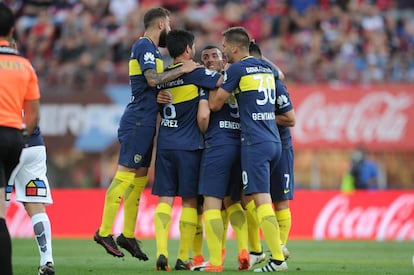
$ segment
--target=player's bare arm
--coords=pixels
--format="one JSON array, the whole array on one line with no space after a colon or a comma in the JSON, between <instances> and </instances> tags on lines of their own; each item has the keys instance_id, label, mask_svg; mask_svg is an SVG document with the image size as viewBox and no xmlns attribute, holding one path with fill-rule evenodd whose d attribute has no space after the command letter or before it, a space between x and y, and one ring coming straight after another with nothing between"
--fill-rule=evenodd
<instances>
[{"instance_id":1,"label":"player's bare arm","mask_svg":"<svg viewBox=\"0 0 414 275\"><path fill-rule=\"evenodd\" d=\"M280 114L276 115L276 122L277 124L282 126L291 127L295 126L296 119L294 109L291 110L283 114Z\"/></svg>"},{"instance_id":2,"label":"player's bare arm","mask_svg":"<svg viewBox=\"0 0 414 275\"><path fill-rule=\"evenodd\" d=\"M204 67L198 63L197 63L192 60L185 60L184 62L183 60L183 65L174 69L161 73L157 73L155 69L149 69L144 72L144 75L146 79L148 84L152 87L154 87L159 84L168 82L173 80L185 73L191 72L192 71L197 68Z\"/></svg>"},{"instance_id":3,"label":"player's bare arm","mask_svg":"<svg viewBox=\"0 0 414 275\"><path fill-rule=\"evenodd\" d=\"M216 111L220 110L230 95L231 94L222 88L218 88L218 90L216 91L210 91L209 98L209 104L211 111Z\"/></svg>"},{"instance_id":4,"label":"player's bare arm","mask_svg":"<svg viewBox=\"0 0 414 275\"><path fill-rule=\"evenodd\" d=\"M207 130L209 124L210 112L209 104L208 100L203 99L199 101L197 116L197 122L201 133L205 133Z\"/></svg>"}]
</instances>

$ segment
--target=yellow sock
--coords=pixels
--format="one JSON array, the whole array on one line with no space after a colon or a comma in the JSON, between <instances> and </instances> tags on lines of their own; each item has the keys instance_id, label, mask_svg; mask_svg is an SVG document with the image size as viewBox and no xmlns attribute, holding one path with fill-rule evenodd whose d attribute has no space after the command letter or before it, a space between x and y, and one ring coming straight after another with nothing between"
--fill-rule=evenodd
<instances>
[{"instance_id":1,"label":"yellow sock","mask_svg":"<svg viewBox=\"0 0 414 275\"><path fill-rule=\"evenodd\" d=\"M198 255L202 255L203 253L202 249L203 245L203 229L202 218L202 214L198 214L197 220L197 224L196 233L194 238L192 250L193 252L193 256Z\"/></svg>"},{"instance_id":2,"label":"yellow sock","mask_svg":"<svg viewBox=\"0 0 414 275\"><path fill-rule=\"evenodd\" d=\"M272 254L272 258L277 260L284 261L284 257L281 248L280 243L280 232L278 224L271 204L264 204L257 207L257 214L260 225L262 229L265 241Z\"/></svg>"},{"instance_id":3,"label":"yellow sock","mask_svg":"<svg viewBox=\"0 0 414 275\"><path fill-rule=\"evenodd\" d=\"M179 244L178 259L181 259L183 261L188 261L190 257L190 252L192 249L192 245L194 241L194 238L196 231L198 220L197 208L183 207L180 219L180 237Z\"/></svg>"},{"instance_id":4,"label":"yellow sock","mask_svg":"<svg viewBox=\"0 0 414 275\"><path fill-rule=\"evenodd\" d=\"M209 252L210 262L213 266L217 266L222 265L221 255L222 245L222 237L224 229L221 211L217 209L211 209L204 212L204 220L206 235L206 241Z\"/></svg>"},{"instance_id":5,"label":"yellow sock","mask_svg":"<svg viewBox=\"0 0 414 275\"><path fill-rule=\"evenodd\" d=\"M238 253L239 253L243 250L248 250L248 234L247 221L245 213L240 203L236 203L227 208L227 209L229 220L235 233L238 245Z\"/></svg>"},{"instance_id":6,"label":"yellow sock","mask_svg":"<svg viewBox=\"0 0 414 275\"><path fill-rule=\"evenodd\" d=\"M129 238L133 238L134 236L139 205L140 198L143 190L146 185L147 181L147 176L142 177L134 178L133 183L129 185L124 197L124 222L123 233L125 237Z\"/></svg>"},{"instance_id":7,"label":"yellow sock","mask_svg":"<svg viewBox=\"0 0 414 275\"><path fill-rule=\"evenodd\" d=\"M169 232L171 221L171 215L172 209L170 205L166 203L159 203L155 211L154 216L154 223L156 239L157 255L157 259L161 253L168 258L168 240Z\"/></svg>"},{"instance_id":8,"label":"yellow sock","mask_svg":"<svg viewBox=\"0 0 414 275\"><path fill-rule=\"evenodd\" d=\"M278 210L280 211L275 211L276 218L278 222L280 230L280 235L281 243L286 246L291 226L291 215L290 208L286 208L288 209Z\"/></svg>"},{"instance_id":9,"label":"yellow sock","mask_svg":"<svg viewBox=\"0 0 414 275\"><path fill-rule=\"evenodd\" d=\"M99 231L99 236L107 236L112 234L112 229L113 225L121 200L124 195L125 191L133 180L134 176L134 172L117 171L111 183L106 192L104 207L103 212L101 225Z\"/></svg>"},{"instance_id":10,"label":"yellow sock","mask_svg":"<svg viewBox=\"0 0 414 275\"><path fill-rule=\"evenodd\" d=\"M221 209L221 214L223 222L223 227L222 244L222 248L224 248L226 247L227 235L229 219L227 212L224 208L222 211Z\"/></svg>"},{"instance_id":11,"label":"yellow sock","mask_svg":"<svg viewBox=\"0 0 414 275\"><path fill-rule=\"evenodd\" d=\"M246 205L245 210L248 226L248 239L250 247L250 252L254 252L258 253L262 252L261 240L260 237L259 228L260 226L258 221L256 207L254 201L255 200L252 200Z\"/></svg>"}]
</instances>

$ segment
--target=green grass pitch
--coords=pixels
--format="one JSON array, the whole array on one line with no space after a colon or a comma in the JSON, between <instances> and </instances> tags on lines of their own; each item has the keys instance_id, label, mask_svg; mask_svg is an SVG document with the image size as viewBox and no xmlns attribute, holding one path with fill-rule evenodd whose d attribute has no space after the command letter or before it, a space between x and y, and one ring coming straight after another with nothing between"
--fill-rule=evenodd
<instances>
[{"instance_id":1,"label":"green grass pitch","mask_svg":"<svg viewBox=\"0 0 414 275\"><path fill-rule=\"evenodd\" d=\"M287 244L292 256L288 261L289 269L288 273L293 274L405 274L414 274L414 267L412 261L414 253L414 242L385 242L363 241L326 241L292 240ZM146 262L140 261L132 257L127 252L124 258L115 258L105 252L103 248L95 243L92 239L54 239L53 244L53 250L57 275L69 275L97 274L101 275L112 274L119 274L123 275L144 273L147 275L158 274L162 271L155 271L155 240L142 240L143 250L147 253L150 259ZM34 239L13 239L13 267L15 275L37 274L37 267L39 263L38 251ZM223 273L236 274L237 263L236 242L228 239L227 246L227 254ZM169 244L170 266L174 267L178 246L178 240L171 240ZM176 271L172 270L173 274L184 274L190 271Z\"/></svg>"}]
</instances>

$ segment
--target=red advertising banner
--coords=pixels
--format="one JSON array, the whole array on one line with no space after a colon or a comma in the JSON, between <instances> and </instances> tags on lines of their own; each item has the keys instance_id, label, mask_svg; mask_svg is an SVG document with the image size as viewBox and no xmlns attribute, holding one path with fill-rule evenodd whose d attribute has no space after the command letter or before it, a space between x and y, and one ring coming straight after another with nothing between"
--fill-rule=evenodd
<instances>
[{"instance_id":1,"label":"red advertising banner","mask_svg":"<svg viewBox=\"0 0 414 275\"><path fill-rule=\"evenodd\" d=\"M292 129L295 149L308 148L352 148L358 145L364 145L371 150L414 150L414 98L414 85L410 84L403 85L399 84L374 86L297 85L287 85L294 104L297 124Z\"/></svg>"},{"instance_id":2,"label":"red advertising banner","mask_svg":"<svg viewBox=\"0 0 414 275\"><path fill-rule=\"evenodd\" d=\"M295 194L295 199L291 203L291 207L293 223L290 238L311 239L361 239L384 240L414 240L414 191L409 192L397 191L361 191L350 194L343 194L337 191L312 191L298 190ZM100 224L105 193L105 189L55 189L53 193L54 204L46 208L50 217L54 237L74 237L91 238ZM137 238L154 238L153 216L157 203L157 198L150 194L150 190L146 188L140 202L140 207L136 230ZM12 237L31 237L33 233L31 222L22 205L13 200L7 211L7 223ZM170 234L170 238L179 238L180 199L177 199L174 205ZM123 209L122 205L116 218L113 233L118 234L122 231L123 219ZM229 236L233 235L230 229Z\"/></svg>"}]
</instances>

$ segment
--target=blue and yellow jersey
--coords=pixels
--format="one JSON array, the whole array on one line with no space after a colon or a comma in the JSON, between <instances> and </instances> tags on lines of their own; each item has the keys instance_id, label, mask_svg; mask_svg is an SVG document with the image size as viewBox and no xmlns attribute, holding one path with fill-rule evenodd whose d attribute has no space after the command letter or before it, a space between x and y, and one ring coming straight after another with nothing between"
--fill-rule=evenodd
<instances>
[{"instance_id":1,"label":"blue and yellow jersey","mask_svg":"<svg viewBox=\"0 0 414 275\"><path fill-rule=\"evenodd\" d=\"M204 135L204 138L206 147L211 147L220 145L235 144L240 144L240 118L238 106L237 101L233 93L228 99L220 110L215 112L211 112L210 117L208 128ZM200 98L208 100L208 91L206 91L205 96Z\"/></svg>"},{"instance_id":2,"label":"blue and yellow jersey","mask_svg":"<svg viewBox=\"0 0 414 275\"><path fill-rule=\"evenodd\" d=\"M172 99L172 103L160 106L161 121L158 135L157 148L162 149L195 150L203 148L203 137L198 127L197 120L197 115L200 91L202 87L207 90L214 89L220 76L218 73L204 68L199 68L191 72L183 75L172 81L157 86L157 90L167 90L171 93ZM182 63L177 63L169 66L166 70L170 70L182 65Z\"/></svg>"},{"instance_id":3,"label":"blue and yellow jersey","mask_svg":"<svg viewBox=\"0 0 414 275\"><path fill-rule=\"evenodd\" d=\"M133 44L129 64L129 76L132 96L130 102L127 106L123 119L130 120L129 122L142 126L156 126L156 120L158 109L158 105L156 102L156 89L149 86L144 75L144 70L153 69L158 73L163 73L163 64L162 57L156 45L149 39L145 37L142 37Z\"/></svg>"},{"instance_id":4,"label":"blue and yellow jersey","mask_svg":"<svg viewBox=\"0 0 414 275\"><path fill-rule=\"evenodd\" d=\"M290 111L294 108L292 102L291 102L289 94L285 85L281 80L276 80L276 107L275 114L278 115L283 114L289 111ZM279 133L282 143L282 148L285 149L290 148L292 145L292 140L291 136L290 127L283 126L279 125L277 125L278 127Z\"/></svg>"},{"instance_id":5,"label":"blue and yellow jersey","mask_svg":"<svg viewBox=\"0 0 414 275\"><path fill-rule=\"evenodd\" d=\"M275 81L278 77L277 73L275 72L270 64L263 60L248 56L231 65L229 69L225 72L224 81L221 87L226 91L235 93L239 108L241 128L241 141L242 145L247 145L270 141L280 142L280 138L275 119L276 87Z\"/></svg>"}]
</instances>

